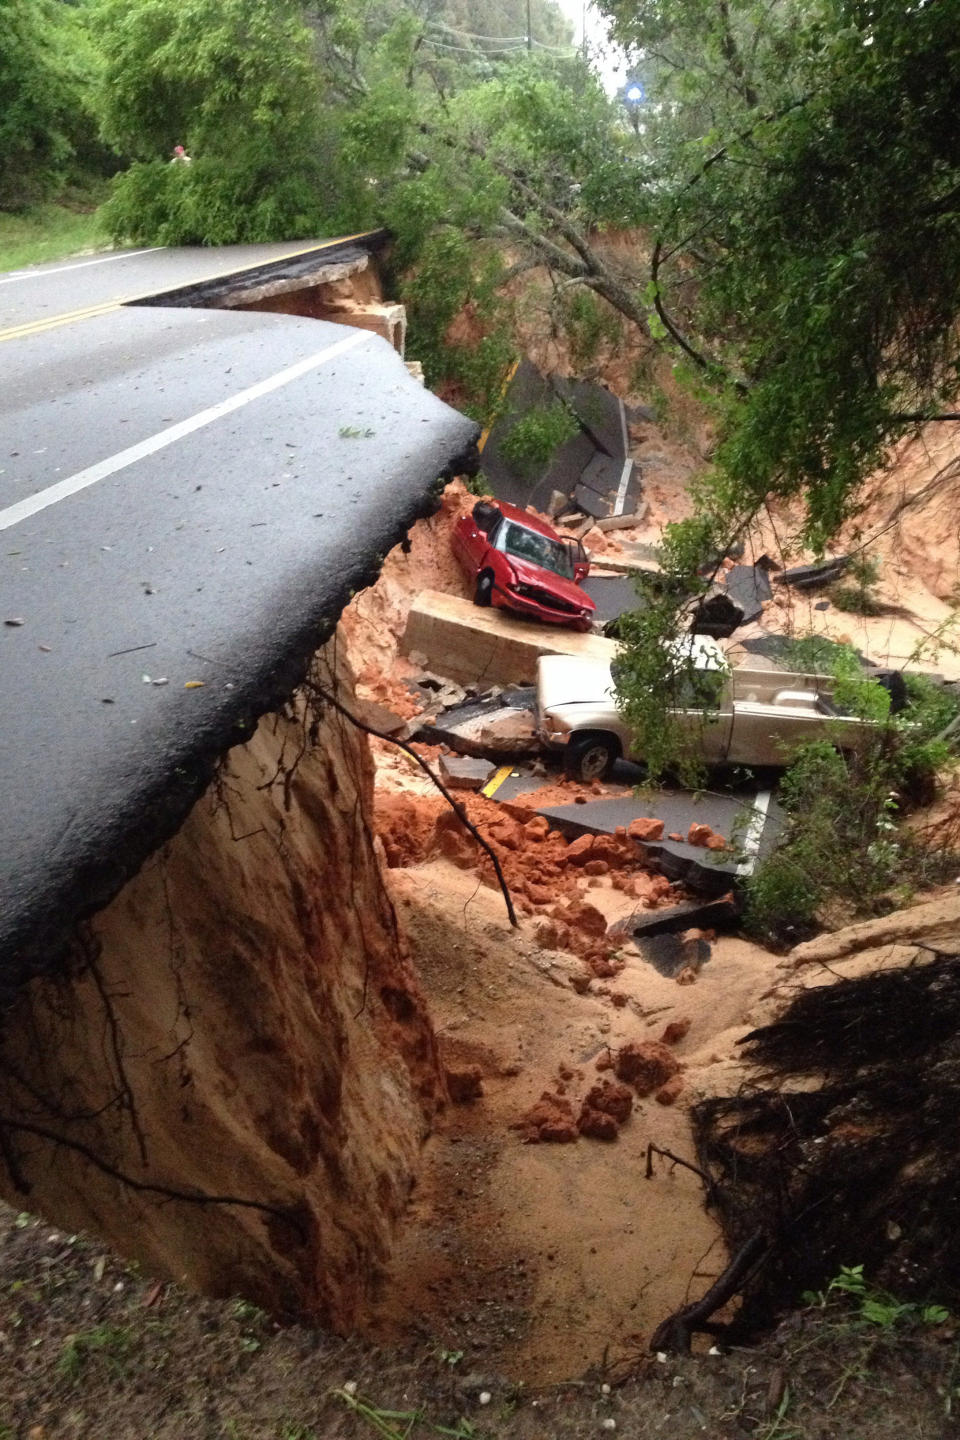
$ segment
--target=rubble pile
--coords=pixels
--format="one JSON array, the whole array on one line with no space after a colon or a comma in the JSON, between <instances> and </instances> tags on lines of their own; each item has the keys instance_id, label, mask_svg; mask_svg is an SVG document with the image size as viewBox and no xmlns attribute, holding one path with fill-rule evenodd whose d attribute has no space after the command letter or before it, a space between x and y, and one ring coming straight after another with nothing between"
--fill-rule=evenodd
<instances>
[{"instance_id":1,"label":"rubble pile","mask_svg":"<svg viewBox=\"0 0 960 1440\"><path fill-rule=\"evenodd\" d=\"M526 818L475 794L461 794L466 812L496 854L519 913L542 917L536 935L543 949L563 949L582 957L595 976L606 979L618 973L620 962L613 954L620 938L609 936L606 916L583 895L602 878L644 909L676 903L678 889L666 878L645 868L644 852L626 830L616 835L584 835L570 842L542 816ZM406 868L441 856L463 870L474 870L483 883L494 886L497 882L491 862L459 817L441 797L380 793L376 803L376 821L388 868Z\"/></svg>"}]
</instances>

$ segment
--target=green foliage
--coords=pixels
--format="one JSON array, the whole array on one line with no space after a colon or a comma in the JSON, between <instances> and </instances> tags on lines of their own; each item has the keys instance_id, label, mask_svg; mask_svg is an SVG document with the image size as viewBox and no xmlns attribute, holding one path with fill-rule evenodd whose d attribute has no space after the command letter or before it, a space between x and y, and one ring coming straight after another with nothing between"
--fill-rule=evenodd
<instances>
[{"instance_id":1,"label":"green foliage","mask_svg":"<svg viewBox=\"0 0 960 1440\"><path fill-rule=\"evenodd\" d=\"M563 328L568 342L571 360L578 374L588 373L598 362L605 359L622 338L622 323L619 317L591 291L578 286L568 290L562 303Z\"/></svg>"},{"instance_id":2,"label":"green foliage","mask_svg":"<svg viewBox=\"0 0 960 1440\"><path fill-rule=\"evenodd\" d=\"M134 1336L129 1328L104 1324L68 1337L65 1341L58 1362L58 1370L68 1380L75 1380L92 1357L99 1356L105 1361L112 1374L124 1375L126 1364L134 1345Z\"/></svg>"},{"instance_id":3,"label":"green foliage","mask_svg":"<svg viewBox=\"0 0 960 1440\"><path fill-rule=\"evenodd\" d=\"M648 294L665 340L701 370L723 403L715 465L733 485L739 512L750 514L772 493L806 501L805 539L818 551L856 507L858 485L916 413L935 412L956 392L960 352L956 318L960 304L960 145L954 118L960 93L960 38L950 6L831 0L759 8L747 0L712 7L694 0L600 0L621 38L640 52L650 105L644 108L642 150L654 173L656 265Z\"/></svg>"},{"instance_id":4,"label":"green foliage","mask_svg":"<svg viewBox=\"0 0 960 1440\"><path fill-rule=\"evenodd\" d=\"M834 605L842 610L863 615L880 614L880 607L874 593L880 570L879 560L865 551L852 558L847 570L848 582L832 586L830 594Z\"/></svg>"},{"instance_id":5,"label":"green foliage","mask_svg":"<svg viewBox=\"0 0 960 1440\"><path fill-rule=\"evenodd\" d=\"M550 404L527 411L514 423L501 443L503 455L522 473L532 473L544 466L561 446L579 432L579 423L569 407L563 401L557 400Z\"/></svg>"},{"instance_id":6,"label":"green foliage","mask_svg":"<svg viewBox=\"0 0 960 1440\"><path fill-rule=\"evenodd\" d=\"M869 1325L889 1331L903 1324L942 1325L950 1319L950 1313L945 1307L935 1304L924 1305L912 1302L901 1302L889 1293L869 1285L864 1275L864 1266L859 1265L851 1267L841 1266L839 1274L831 1279L825 1290L805 1293L804 1300L806 1304L825 1310L835 1297L845 1297L856 1304L856 1312L859 1319Z\"/></svg>"},{"instance_id":7,"label":"green foliage","mask_svg":"<svg viewBox=\"0 0 960 1440\"><path fill-rule=\"evenodd\" d=\"M384 1440L407 1440L415 1426L422 1426L432 1434L454 1440L476 1440L477 1432L471 1421L464 1417L449 1425L441 1425L430 1420L423 1409L400 1411L383 1408L359 1393L353 1381L349 1383L330 1392L332 1397L340 1401L359 1419Z\"/></svg>"},{"instance_id":8,"label":"green foliage","mask_svg":"<svg viewBox=\"0 0 960 1440\"><path fill-rule=\"evenodd\" d=\"M850 648L837 646L834 656L834 700L840 712L862 716L876 727L854 753L841 754L828 740L800 746L780 786L780 800L790 817L785 839L747 881L746 925L757 935L781 943L812 929L818 909L833 896L857 911L869 913L891 889L933 881L946 858L931 856L896 822L911 797L930 788L935 772L949 757L950 747L940 733L960 711L959 702L922 677L907 678L908 705L891 717L889 692L863 674Z\"/></svg>"},{"instance_id":9,"label":"green foliage","mask_svg":"<svg viewBox=\"0 0 960 1440\"><path fill-rule=\"evenodd\" d=\"M82 198L78 196L70 205L47 203L28 207L11 214L0 213L0 271L10 270L57 259L80 252L105 248L108 241L100 216L94 213L93 190L88 190Z\"/></svg>"},{"instance_id":10,"label":"green foliage","mask_svg":"<svg viewBox=\"0 0 960 1440\"><path fill-rule=\"evenodd\" d=\"M0 152L4 156L0 174L0 210L14 210L52 198L69 178L77 152L87 152L91 158L100 158L95 141L95 126L86 100L96 72L96 57L87 37L86 5L64 5L57 0L0 0Z\"/></svg>"},{"instance_id":11,"label":"green foliage","mask_svg":"<svg viewBox=\"0 0 960 1440\"><path fill-rule=\"evenodd\" d=\"M322 120L312 38L299 0L136 0L96 0L95 31L105 62L97 100L105 138L138 160L116 180L104 216L115 238L162 244L217 244L299 238L322 232L338 197L330 178L330 163L339 142ZM176 143L184 144L193 161L190 166L167 164Z\"/></svg>"}]
</instances>

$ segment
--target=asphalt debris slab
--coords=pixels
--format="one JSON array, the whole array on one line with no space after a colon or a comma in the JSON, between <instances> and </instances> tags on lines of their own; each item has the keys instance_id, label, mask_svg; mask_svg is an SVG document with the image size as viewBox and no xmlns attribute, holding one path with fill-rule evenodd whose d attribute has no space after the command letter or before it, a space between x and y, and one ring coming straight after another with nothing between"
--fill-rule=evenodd
<instances>
[{"instance_id":1,"label":"asphalt debris slab","mask_svg":"<svg viewBox=\"0 0 960 1440\"><path fill-rule=\"evenodd\" d=\"M555 374L550 376L550 382L557 396L567 404L598 449L614 459L626 460L628 452L629 440L627 426L628 417L623 401L604 386L592 382L564 377Z\"/></svg>"},{"instance_id":2,"label":"asphalt debris slab","mask_svg":"<svg viewBox=\"0 0 960 1440\"><path fill-rule=\"evenodd\" d=\"M493 495L509 503L558 516L578 508L591 520L640 511L642 486L638 468L628 457L629 441L626 412L621 400L601 386L557 376L545 376L526 358L518 367L507 390L501 414L492 427L483 450L483 473ZM545 461L523 465L510 456L509 438L515 426L530 414L559 404L565 404L581 428Z\"/></svg>"},{"instance_id":3,"label":"asphalt debris slab","mask_svg":"<svg viewBox=\"0 0 960 1440\"><path fill-rule=\"evenodd\" d=\"M842 577L848 567L850 556L838 556L817 564L795 567L782 571L775 576L776 583L802 589L813 590L833 583Z\"/></svg>"},{"instance_id":4,"label":"asphalt debris slab","mask_svg":"<svg viewBox=\"0 0 960 1440\"><path fill-rule=\"evenodd\" d=\"M734 895L728 892L722 896L709 900L689 900L667 908L638 911L613 925L607 934L629 937L639 941L663 935L674 934L696 928L704 930L730 928L738 922L740 911Z\"/></svg>"},{"instance_id":5,"label":"asphalt debris slab","mask_svg":"<svg viewBox=\"0 0 960 1440\"><path fill-rule=\"evenodd\" d=\"M637 937L637 947L641 956L666 978L675 979L685 970L699 971L711 956L711 944L701 936L689 936L684 932L660 932L652 935L648 933Z\"/></svg>"},{"instance_id":6,"label":"asphalt debris slab","mask_svg":"<svg viewBox=\"0 0 960 1440\"><path fill-rule=\"evenodd\" d=\"M582 588L594 600L596 607L596 619L602 623L616 620L623 614L645 608L645 602L637 590L631 577L622 575L600 576L590 574L582 583Z\"/></svg>"},{"instance_id":7,"label":"asphalt debris slab","mask_svg":"<svg viewBox=\"0 0 960 1440\"><path fill-rule=\"evenodd\" d=\"M743 612L741 623L746 624L760 617L764 603L772 598L772 589L767 569L759 565L736 565L726 573L725 583L728 594L740 605Z\"/></svg>"},{"instance_id":8,"label":"asphalt debris slab","mask_svg":"<svg viewBox=\"0 0 960 1440\"><path fill-rule=\"evenodd\" d=\"M745 610L740 601L723 586L714 583L697 606L690 627L693 633L707 635L714 638L725 638L731 635L745 619Z\"/></svg>"}]
</instances>

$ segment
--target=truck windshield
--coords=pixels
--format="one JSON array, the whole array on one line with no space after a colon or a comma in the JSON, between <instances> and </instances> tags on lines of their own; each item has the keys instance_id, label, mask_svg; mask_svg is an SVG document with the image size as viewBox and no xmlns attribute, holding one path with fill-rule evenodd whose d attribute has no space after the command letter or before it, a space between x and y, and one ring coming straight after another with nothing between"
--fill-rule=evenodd
<instances>
[{"instance_id":1,"label":"truck windshield","mask_svg":"<svg viewBox=\"0 0 960 1440\"><path fill-rule=\"evenodd\" d=\"M570 580L574 578L573 565L570 550L560 542L519 525L509 520L504 524L496 542L496 548L507 554L540 566L557 575Z\"/></svg>"}]
</instances>

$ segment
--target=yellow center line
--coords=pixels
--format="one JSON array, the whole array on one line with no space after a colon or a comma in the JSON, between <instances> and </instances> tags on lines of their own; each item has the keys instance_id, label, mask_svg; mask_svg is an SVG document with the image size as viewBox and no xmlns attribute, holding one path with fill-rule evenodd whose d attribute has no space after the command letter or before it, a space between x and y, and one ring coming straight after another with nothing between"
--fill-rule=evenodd
<instances>
[{"instance_id":1,"label":"yellow center line","mask_svg":"<svg viewBox=\"0 0 960 1440\"><path fill-rule=\"evenodd\" d=\"M520 361L515 361L509 369L501 385L491 421L483 430L478 443L478 452L482 453L492 427L499 415L500 406L513 379L519 366Z\"/></svg>"},{"instance_id":2,"label":"yellow center line","mask_svg":"<svg viewBox=\"0 0 960 1440\"><path fill-rule=\"evenodd\" d=\"M119 308L126 302L115 300L72 312L67 312L11 327L0 331L0 341L18 338L86 318L92 318Z\"/></svg>"},{"instance_id":3,"label":"yellow center line","mask_svg":"<svg viewBox=\"0 0 960 1440\"><path fill-rule=\"evenodd\" d=\"M110 313L123 307L168 292L153 290L124 296L81 309L19 324L0 331L0 342L24 337L64 325ZM283 254L267 262L261 260L234 270L228 270L192 281L188 280L171 288L174 292L193 284L210 283L261 268L265 264L278 264L291 259L330 248L375 234L375 230L342 237L299 248Z\"/></svg>"},{"instance_id":4,"label":"yellow center line","mask_svg":"<svg viewBox=\"0 0 960 1440\"><path fill-rule=\"evenodd\" d=\"M487 798L491 798L497 790L513 772L513 767L510 765L506 765L499 768L491 779L482 789L480 793Z\"/></svg>"}]
</instances>

